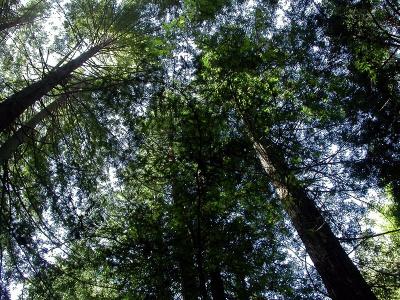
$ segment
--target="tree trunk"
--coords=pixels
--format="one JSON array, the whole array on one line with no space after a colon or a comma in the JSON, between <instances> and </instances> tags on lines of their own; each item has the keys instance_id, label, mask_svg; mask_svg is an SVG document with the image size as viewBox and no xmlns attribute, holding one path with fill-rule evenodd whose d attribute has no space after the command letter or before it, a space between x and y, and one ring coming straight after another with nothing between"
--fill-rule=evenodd
<instances>
[{"instance_id":1,"label":"tree trunk","mask_svg":"<svg viewBox=\"0 0 400 300\"><path fill-rule=\"evenodd\" d=\"M242 274L239 273L234 275L236 275L236 293L237 299L242 300L249 300L250 298L250 296L246 285L245 276Z\"/></svg>"},{"instance_id":2,"label":"tree trunk","mask_svg":"<svg viewBox=\"0 0 400 300\"><path fill-rule=\"evenodd\" d=\"M204 264L203 253L202 249L201 236L199 237L198 233L197 235L197 239L201 239L196 242L196 255L197 269L199 281L199 287L201 298L202 300L206 300L208 297L207 298L206 279L204 269Z\"/></svg>"},{"instance_id":3,"label":"tree trunk","mask_svg":"<svg viewBox=\"0 0 400 300\"><path fill-rule=\"evenodd\" d=\"M346 299L357 300L363 300L376 299L370 288L356 267L347 255L322 215L320 211L301 184L291 172L283 159L279 157L279 152L272 150L272 145L268 147L253 139L254 148L263 168L273 184L284 208L303 242L309 255L322 279L329 294L332 299L342 300Z\"/></svg>"},{"instance_id":4,"label":"tree trunk","mask_svg":"<svg viewBox=\"0 0 400 300\"><path fill-rule=\"evenodd\" d=\"M196 272L194 247L189 229L184 225L176 230L175 236L174 253L176 258L178 262L178 266L180 273L181 285L181 289L183 300L189 300L196 299L200 296L199 289L199 284L197 274Z\"/></svg>"},{"instance_id":5,"label":"tree trunk","mask_svg":"<svg viewBox=\"0 0 400 300\"><path fill-rule=\"evenodd\" d=\"M204 165L202 168L202 163L199 163L199 169L197 173L196 180L197 184L196 209L196 229L195 227L196 232L194 237L196 252L195 251L196 257L197 267L199 282L200 295L202 300L206 300L207 298L206 279L204 267L203 246L202 221L202 205L204 193L204 186L205 180L202 174L201 170L204 169Z\"/></svg>"},{"instance_id":6,"label":"tree trunk","mask_svg":"<svg viewBox=\"0 0 400 300\"><path fill-rule=\"evenodd\" d=\"M41 122L55 111L61 107L67 100L67 96L61 96L35 115L26 123L20 128L10 137L6 140L0 148L0 165L10 159L20 145L28 141L33 138L35 127Z\"/></svg>"},{"instance_id":7,"label":"tree trunk","mask_svg":"<svg viewBox=\"0 0 400 300\"><path fill-rule=\"evenodd\" d=\"M2 21L0 24L0 33L11 28L33 22L38 15L39 11L37 10L37 6L44 2L43 0L38 0L36 3L32 3L22 9L26 11L22 14L18 15L12 15L11 10L10 12L10 7L7 7L7 4L0 6L0 12L2 12L2 17L0 14L0 20ZM6 1L2 0L4 4L4 2Z\"/></svg>"},{"instance_id":8,"label":"tree trunk","mask_svg":"<svg viewBox=\"0 0 400 300\"><path fill-rule=\"evenodd\" d=\"M198 290L197 281L192 266L189 266L190 262L181 258L179 262L180 271L181 271L182 292L183 300L189 300L198 299Z\"/></svg>"},{"instance_id":9,"label":"tree trunk","mask_svg":"<svg viewBox=\"0 0 400 300\"><path fill-rule=\"evenodd\" d=\"M174 209L177 213L178 222L179 226L175 229L174 243L173 248L174 254L178 262L178 267L179 269L182 288L181 289L183 300L187 300L198 299L199 293L199 287L196 274L194 249L193 240L191 237L191 233L190 222L183 216L185 213L184 200L181 196L178 190L177 174L173 174L171 183L172 191L172 198ZM171 162L175 164L175 156L171 149L170 158Z\"/></svg>"},{"instance_id":10,"label":"tree trunk","mask_svg":"<svg viewBox=\"0 0 400 300\"><path fill-rule=\"evenodd\" d=\"M18 16L10 20L0 23L0 33L3 31L5 31L14 27L20 26L34 21L35 17L34 15L25 14L27 15Z\"/></svg>"},{"instance_id":11,"label":"tree trunk","mask_svg":"<svg viewBox=\"0 0 400 300\"><path fill-rule=\"evenodd\" d=\"M225 298L224 285L221 275L220 271L217 267L217 269L212 271L210 275L211 283L211 288L212 296L213 300L224 300Z\"/></svg>"},{"instance_id":12,"label":"tree trunk","mask_svg":"<svg viewBox=\"0 0 400 300\"><path fill-rule=\"evenodd\" d=\"M16 18L16 19L6 22L0 23L0 32L1 32L14 27L20 25L22 25L24 23L20 18Z\"/></svg>"},{"instance_id":13,"label":"tree trunk","mask_svg":"<svg viewBox=\"0 0 400 300\"><path fill-rule=\"evenodd\" d=\"M80 67L88 60L94 56L100 51L106 47L113 41L108 40L95 46L94 46L79 56L60 67L55 68L47 74L40 80L28 86L4 100L4 101L0 103L0 132L4 131L12 125L24 112L28 108L44 96L55 87L69 78L73 71Z\"/></svg>"}]
</instances>

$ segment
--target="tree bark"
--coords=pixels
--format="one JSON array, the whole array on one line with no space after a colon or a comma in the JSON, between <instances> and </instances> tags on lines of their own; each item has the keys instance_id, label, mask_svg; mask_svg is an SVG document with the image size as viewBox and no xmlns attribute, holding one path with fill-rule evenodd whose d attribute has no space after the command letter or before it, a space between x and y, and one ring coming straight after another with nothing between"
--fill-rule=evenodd
<instances>
[{"instance_id":1,"label":"tree bark","mask_svg":"<svg viewBox=\"0 0 400 300\"><path fill-rule=\"evenodd\" d=\"M211 287L212 296L213 300L224 300L225 298L224 285L221 275L220 270L217 268L218 269L214 270L210 273Z\"/></svg>"},{"instance_id":2,"label":"tree bark","mask_svg":"<svg viewBox=\"0 0 400 300\"><path fill-rule=\"evenodd\" d=\"M297 179L290 171L283 158L279 157L278 150L274 151L272 146L266 146L257 141L252 137L254 149L264 170L272 182L284 208L303 242L307 251L323 281L328 292L331 298L337 300L351 299L354 300L362 300L377 299L364 279L357 268L350 259L342 247L318 208Z\"/></svg>"},{"instance_id":3,"label":"tree bark","mask_svg":"<svg viewBox=\"0 0 400 300\"><path fill-rule=\"evenodd\" d=\"M67 96L60 96L60 97L44 108L35 115L26 123L20 128L10 137L6 140L0 148L0 165L10 159L20 145L28 141L33 138L35 127L41 122L61 107L67 100Z\"/></svg>"},{"instance_id":4,"label":"tree bark","mask_svg":"<svg viewBox=\"0 0 400 300\"><path fill-rule=\"evenodd\" d=\"M182 291L182 295L184 300L188 300L197 299L199 295L198 291L200 290L198 285L194 263L194 258L193 260L192 252L188 253L182 253L186 249L180 249L183 251L180 253L178 253L178 262L181 275ZM186 242L182 240L182 244L180 246L184 248Z\"/></svg>"},{"instance_id":5,"label":"tree bark","mask_svg":"<svg viewBox=\"0 0 400 300\"><path fill-rule=\"evenodd\" d=\"M3 31L5 31L14 27L15 27L27 24L33 22L36 16L27 14L25 15L14 17L14 18L0 23L0 33Z\"/></svg>"},{"instance_id":6,"label":"tree bark","mask_svg":"<svg viewBox=\"0 0 400 300\"><path fill-rule=\"evenodd\" d=\"M20 18L16 18L16 19L6 22L0 23L0 32L1 32L14 27L20 25L22 25L24 23Z\"/></svg>"},{"instance_id":7,"label":"tree bark","mask_svg":"<svg viewBox=\"0 0 400 300\"><path fill-rule=\"evenodd\" d=\"M4 100L4 101L0 103L0 132L4 131L12 125L24 112L28 108L44 96L55 87L64 81L68 80L73 71L82 66L87 61L94 56L100 51L106 47L113 41L108 40L95 46L94 46L79 56L60 67L54 69L48 73L40 80L28 86Z\"/></svg>"}]
</instances>

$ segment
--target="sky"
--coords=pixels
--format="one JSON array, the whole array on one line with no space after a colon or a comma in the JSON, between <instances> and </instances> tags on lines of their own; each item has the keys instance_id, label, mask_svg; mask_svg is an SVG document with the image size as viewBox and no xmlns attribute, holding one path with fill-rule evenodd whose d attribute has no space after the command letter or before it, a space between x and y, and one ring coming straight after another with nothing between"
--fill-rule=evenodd
<instances>
[{"instance_id":1,"label":"sky","mask_svg":"<svg viewBox=\"0 0 400 300\"><path fill-rule=\"evenodd\" d=\"M56 4L51 11L48 18L44 22L44 27L46 30L48 37L49 45L54 41L57 36L63 25L64 17L62 14L58 13L58 8ZM282 8L278 10L277 14L278 16L277 21L279 26L283 26L286 20L285 17L285 9L288 9L289 5L289 1L280 1ZM379 213L375 212L370 212L370 218L375 221L375 228L378 233L385 225L384 219ZM17 300L21 294L23 290L23 284L11 284L11 300ZM48 59L48 64L51 66L55 66L60 59L61 58L54 54L51 54ZM115 185L115 175L113 171L114 170L110 170L110 182ZM372 191L369 196L371 199L374 198L379 197L379 193ZM67 0L59 0L57 5L64 6ZM253 4L253 0L249 0L248 4L250 8ZM312 265L311 259L307 258L307 263ZM177 53L177 55L184 55L184 53ZM12 44L12 39L7 42ZM45 49L48 45L44 45L43 48ZM21 1L26 3L28 1L26 0ZM47 258L51 261L51 257Z\"/></svg>"}]
</instances>

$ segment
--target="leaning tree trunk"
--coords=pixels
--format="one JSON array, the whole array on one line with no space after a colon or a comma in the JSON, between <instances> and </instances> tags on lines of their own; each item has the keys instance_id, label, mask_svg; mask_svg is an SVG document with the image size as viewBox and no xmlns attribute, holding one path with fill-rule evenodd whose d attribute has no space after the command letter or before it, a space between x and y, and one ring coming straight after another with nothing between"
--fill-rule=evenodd
<instances>
[{"instance_id":1,"label":"leaning tree trunk","mask_svg":"<svg viewBox=\"0 0 400 300\"><path fill-rule=\"evenodd\" d=\"M27 122L23 125L10 137L1 145L0 150L0 165L10 159L17 149L21 144L25 143L34 138L35 129L37 125L61 107L68 100L67 96L63 95L44 108L36 114Z\"/></svg>"},{"instance_id":2,"label":"leaning tree trunk","mask_svg":"<svg viewBox=\"0 0 400 300\"><path fill-rule=\"evenodd\" d=\"M24 24L23 23L19 18L13 20L1 23L0 24L0 32L4 31L17 26L20 25Z\"/></svg>"},{"instance_id":3,"label":"leaning tree trunk","mask_svg":"<svg viewBox=\"0 0 400 300\"><path fill-rule=\"evenodd\" d=\"M38 10L36 10L36 8L42 1L43 0L39 0L35 3L31 3L28 8L27 6L24 7L25 13L15 16L11 16L11 19L10 17L11 13L10 12L10 7L7 7L7 4L3 5L3 7L0 7L0 12L2 12L3 16L0 15L0 32L5 31L14 27L15 27L33 22L38 15ZM3 4L6 1L2 0Z\"/></svg>"},{"instance_id":4,"label":"leaning tree trunk","mask_svg":"<svg viewBox=\"0 0 400 300\"><path fill-rule=\"evenodd\" d=\"M252 137L253 146L264 170L272 182L284 208L291 220L305 246L307 251L323 281L328 292L331 298L337 300L351 299L352 300L365 300L376 299L370 288L356 267L350 259L331 230L328 224L324 219L321 212L297 179L290 171L287 165L282 158L278 155L277 150L273 150L272 145L268 146L264 145Z\"/></svg>"},{"instance_id":5,"label":"leaning tree trunk","mask_svg":"<svg viewBox=\"0 0 400 300\"><path fill-rule=\"evenodd\" d=\"M81 55L62 66L54 69L48 73L40 80L26 87L25 88L9 97L0 103L0 132L4 131L12 125L24 112L28 108L44 96L55 87L66 80L68 80L73 71L80 67L87 61L111 43L111 39L92 47Z\"/></svg>"},{"instance_id":6,"label":"leaning tree trunk","mask_svg":"<svg viewBox=\"0 0 400 300\"><path fill-rule=\"evenodd\" d=\"M36 16L27 14L5 21L4 19L4 21L0 23L0 33L3 31L5 31L14 27L15 27L27 24L31 22L36 18L34 17Z\"/></svg>"}]
</instances>

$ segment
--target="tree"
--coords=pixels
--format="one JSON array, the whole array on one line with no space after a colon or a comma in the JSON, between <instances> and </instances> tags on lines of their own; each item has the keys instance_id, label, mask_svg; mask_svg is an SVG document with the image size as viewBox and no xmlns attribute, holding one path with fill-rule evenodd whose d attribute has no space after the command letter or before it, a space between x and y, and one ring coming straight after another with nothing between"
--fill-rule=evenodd
<instances>
[{"instance_id":1,"label":"tree","mask_svg":"<svg viewBox=\"0 0 400 300\"><path fill-rule=\"evenodd\" d=\"M145 138L138 141L135 147L137 153L123 170L118 190L103 199L100 213L106 216L99 227L83 232L75 246L78 251L65 259L59 258L54 268L62 267L52 285L59 292L70 294L58 286L71 276L79 279L70 293L71 297L79 298L100 295L111 298L118 297L172 298L180 295L187 300L198 297L218 299L228 297L244 299L281 295L293 298L294 288L288 287L291 280L291 268L282 262L285 257L279 236L285 234L285 230L274 229L274 223L281 222L279 209L268 190L261 194L256 190L266 184L259 180L258 170L251 153L247 152L248 158L240 157L241 147L247 144L236 144L235 137L223 119L223 111L211 118L209 110L211 104L205 105L175 94L171 91L155 98L158 103L148 109L145 116L137 117L130 132L145 133ZM33 284L31 297L46 293L46 288L37 276ZM99 293L85 285L89 281L98 289ZM95 223L97 214L86 216ZM92 272L97 272L96 281L90 280ZM86 291L84 296L76 292L82 289ZM279 280L271 275L280 273ZM51 271L46 276L53 276Z\"/></svg>"},{"instance_id":2,"label":"tree","mask_svg":"<svg viewBox=\"0 0 400 300\"><path fill-rule=\"evenodd\" d=\"M15 123L19 116L21 116L25 110L39 100L59 84L68 80L71 75L71 73L81 66L90 59L94 57L99 52L107 48L111 44L112 40L106 40L92 47L82 54L64 65L53 70L44 76L44 78L36 82L13 95L9 97L0 103L1 118L0 127L0 131L6 131L11 125Z\"/></svg>"},{"instance_id":3,"label":"tree","mask_svg":"<svg viewBox=\"0 0 400 300\"><path fill-rule=\"evenodd\" d=\"M368 271L381 264L381 271L389 270L380 258L368 265L366 259L374 245L387 255L396 255L396 239L379 246L372 238L358 248L357 238L375 234L367 222L371 208L367 192L385 186L389 196L394 195L396 175L393 169L386 173L384 166L397 161L397 135L389 132L397 117L388 106L396 107L396 35L393 26L397 12L391 1L353 4L324 2L320 4L293 0L283 12L276 1L201 1L125 2L81 0L67 3L65 35L58 43L65 60L48 72L39 53L27 66L28 85L7 71L18 65L4 63L4 98L9 99L37 83L42 88L21 111L21 124L10 120L16 132L2 131L0 152L3 156L1 217L6 229L1 234L1 279L7 285L12 281L29 282L27 298L120 298L167 299L176 298L227 299L276 298L301 299L342 298L375 299L370 286L381 296L395 289L375 286L384 273ZM104 41L113 41L106 54L82 60L87 68L73 67L67 80L53 81L51 88L45 84L51 75L86 53L72 50L76 43L89 50ZM354 176L355 170L374 170L373 181L362 173ZM374 28L385 35L366 37L365 32ZM283 13L287 21L284 25L277 21ZM376 96L377 107L369 103ZM351 261L346 252L356 254ZM361 267L366 283L356 265Z\"/></svg>"},{"instance_id":4,"label":"tree","mask_svg":"<svg viewBox=\"0 0 400 300\"><path fill-rule=\"evenodd\" d=\"M396 200L399 196L399 175L397 171L399 167L399 161L397 156L399 141L399 120L398 115L399 105L398 96L399 92L398 85L399 59L398 55L399 41L399 6L391 0L386 1L364 1L354 4L342 2L334 3L328 1L321 3L319 12L315 17L319 26L323 29L326 36L332 44L331 51L332 59L339 59L344 62L342 68L348 72L343 74L347 82L342 96L351 95L350 99L343 104L349 125L343 129L343 135L346 140L357 147L366 147L367 152L364 158L354 164L354 175L370 180L377 180L382 188L391 188ZM397 204L395 210L399 209Z\"/></svg>"},{"instance_id":5,"label":"tree","mask_svg":"<svg viewBox=\"0 0 400 300\"><path fill-rule=\"evenodd\" d=\"M12 28L23 25L33 22L35 18L42 14L47 4L46 1L42 0L37 1L28 3L24 6L21 6L20 1L11 0L7 0L2 2L0 9L0 32L6 31Z\"/></svg>"},{"instance_id":6,"label":"tree","mask_svg":"<svg viewBox=\"0 0 400 300\"><path fill-rule=\"evenodd\" d=\"M369 287L342 247L302 183L298 180L286 161L284 148L273 142L268 124L261 125L254 120L267 119L278 119L272 114L267 113L273 109L267 107L274 102L274 98L285 98L285 90L280 91L273 82L268 82L270 76L274 78L282 66L274 59L276 55L262 52L262 47L270 47L265 40L253 42L254 38L250 37L240 28L225 26L225 35L221 34L209 41L204 48L203 61L204 71L201 75L205 81L215 81L225 90L213 92L220 95L228 95L236 113L243 123L243 130L247 132L266 174L275 187L284 207L306 248L331 297L335 299L351 298L358 299L376 299ZM300 117L294 109L290 117L283 116L280 122L290 122L294 119ZM263 71L272 64L276 71ZM282 103L283 109L286 103ZM268 135L263 134L266 130Z\"/></svg>"},{"instance_id":7,"label":"tree","mask_svg":"<svg viewBox=\"0 0 400 300\"><path fill-rule=\"evenodd\" d=\"M50 267L46 259L54 248L65 252L60 233L57 228L65 227L74 236L80 226L80 219L77 215L76 199L80 199L92 193L97 185L96 180L103 175L105 161L101 161L94 153L101 149L105 152L110 151L112 134L102 126L111 122L102 115L108 107L111 111L113 104L91 102L96 98L96 90L104 90L117 82L135 82L141 90L141 73L143 69L150 71L156 65L152 56L141 53L139 49L147 43L146 38L138 30L130 34L130 63L118 61L118 56L111 63L106 56L97 57L96 65L101 71L94 76L88 74L89 68L74 73L72 78L55 85L50 94L45 93L32 110L26 110L24 114L25 119L33 115L29 121L20 126L13 124L18 131L8 139L8 132L3 132L2 141L9 141L2 146L7 152L1 165L2 179L1 212L1 277L4 295L8 294L7 287L12 281L23 280L28 276L40 273L41 268ZM62 65L65 60L71 59L79 49L70 50L66 44L70 43L75 46L75 35L62 38L64 57L50 74L60 75L60 71L66 75L81 63L80 58L89 59L88 52ZM45 85L54 79L48 76L32 85L38 87L41 93L50 87ZM34 59L30 57L29 66L35 71L46 73L48 66L44 61L39 71L34 64ZM65 105L61 105L62 100L53 102L61 93L74 99ZM104 28L98 27L96 38L103 39ZM21 137L25 144L18 152L12 153L21 142ZM132 24L124 20L124 26L119 27L120 30L130 30L127 26ZM76 194L75 184L79 185L85 192ZM141 35L142 41L135 44L134 35ZM118 72L112 71L113 66L121 67ZM35 113L37 106L43 106L43 110ZM119 35L121 39L127 36L125 32ZM44 106L52 110L52 114L48 113ZM84 202L88 209L91 201ZM95 29L84 32L89 35ZM130 91L130 95L137 88L133 87ZM84 174L91 169L92 175ZM25 101L33 101L28 96ZM93 52L101 49L91 48ZM132 9L128 17L134 14ZM90 71L95 71L92 64ZM80 202L79 210L84 203ZM84 45L87 41L77 44ZM11 89L17 89L18 84ZM22 92L29 91L29 87ZM30 259L33 254L34 260Z\"/></svg>"}]
</instances>

